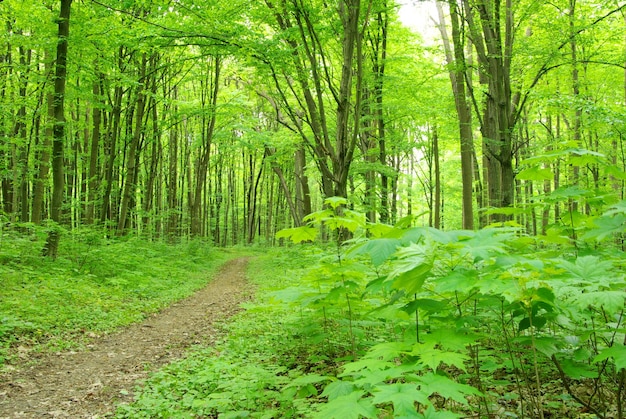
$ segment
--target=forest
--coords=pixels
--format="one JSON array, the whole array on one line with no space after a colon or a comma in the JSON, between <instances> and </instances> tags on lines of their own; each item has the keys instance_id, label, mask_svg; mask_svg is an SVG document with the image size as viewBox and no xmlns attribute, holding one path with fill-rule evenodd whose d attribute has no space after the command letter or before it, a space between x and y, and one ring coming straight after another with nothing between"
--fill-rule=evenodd
<instances>
[{"instance_id":1,"label":"forest","mask_svg":"<svg viewBox=\"0 0 626 419\"><path fill-rule=\"evenodd\" d=\"M246 259L249 295L232 303L242 310L220 324L219 340L190 348L186 356L154 370L131 394L124 388L106 417L129 418L521 418L626 418L626 4L616 0L47 0L0 0L0 141L0 418L11 403L16 374L44 354L85 350L100 337L142 321L200 290L227 264Z\"/></svg>"}]
</instances>

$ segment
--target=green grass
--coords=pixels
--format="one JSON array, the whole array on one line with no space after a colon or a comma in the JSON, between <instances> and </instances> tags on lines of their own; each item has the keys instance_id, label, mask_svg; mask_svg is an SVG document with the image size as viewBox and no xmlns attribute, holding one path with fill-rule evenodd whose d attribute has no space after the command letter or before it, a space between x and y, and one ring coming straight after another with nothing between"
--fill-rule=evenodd
<instances>
[{"instance_id":1,"label":"green grass","mask_svg":"<svg viewBox=\"0 0 626 419\"><path fill-rule=\"evenodd\" d=\"M274 298L276 292L299 282L307 267L320 256L299 250L275 249L251 260L248 271L250 280L256 289L255 300L244 304L245 310L223 324L224 338L213 347L199 348L180 361L170 364L152 376L138 392L134 404L119 406L116 418L165 418L218 417L222 419L245 417L264 418L281 418L298 417L300 412L308 402L305 398L294 398L295 392L300 391L298 386L285 389L296 379L315 367L311 363L319 347L310 344L302 335L302 314L299 310L284 304Z\"/></svg>"},{"instance_id":2,"label":"green grass","mask_svg":"<svg viewBox=\"0 0 626 419\"><path fill-rule=\"evenodd\" d=\"M5 232L0 243L0 363L11 362L12 349L19 346L34 350L57 349L79 346L90 336L109 332L119 327L142 320L145 316L189 295L205 285L217 268L227 260L238 255L238 251L218 249L201 242L192 242L175 245L148 242L140 239L110 240L99 237L96 231L87 231L79 235L62 237L59 258L54 261L39 256L44 234L35 232L27 236L21 233Z\"/></svg>"}]
</instances>

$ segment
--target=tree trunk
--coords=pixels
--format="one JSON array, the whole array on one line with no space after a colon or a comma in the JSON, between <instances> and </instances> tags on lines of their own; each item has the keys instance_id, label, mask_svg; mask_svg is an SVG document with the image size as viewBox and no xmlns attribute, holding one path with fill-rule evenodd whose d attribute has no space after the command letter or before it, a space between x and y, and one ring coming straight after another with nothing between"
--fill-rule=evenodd
<instances>
[{"instance_id":1,"label":"tree trunk","mask_svg":"<svg viewBox=\"0 0 626 419\"><path fill-rule=\"evenodd\" d=\"M204 134L202 147L196 167L195 185L190 185L190 188L194 187L193 194L190 198L191 236L199 236L201 233L201 220L200 211L202 207L202 198L205 187L211 150L211 145L216 122L216 111L220 80L221 60L220 56L215 56L213 60L213 69L208 69L206 91L203 90L203 106L204 100L208 99L209 115L207 122L203 116L203 126L202 130ZM213 77L208 77L211 72Z\"/></svg>"},{"instance_id":2,"label":"tree trunk","mask_svg":"<svg viewBox=\"0 0 626 419\"><path fill-rule=\"evenodd\" d=\"M460 16L456 0L449 0L449 4L451 16L452 38L454 51L452 51L445 27L443 9L440 3L436 2L439 16L439 22L438 26L443 40L447 63L450 69L449 74L455 100L455 105L458 118L461 160L462 196L462 228L470 230L474 230L473 199L473 157L474 151L471 113L465 90L465 80L466 64L460 30Z\"/></svg>"},{"instance_id":3,"label":"tree trunk","mask_svg":"<svg viewBox=\"0 0 626 419\"><path fill-rule=\"evenodd\" d=\"M101 106L99 98L101 93L100 90L100 80L94 80L92 90L94 99L92 121L92 131L90 148L88 177L87 181L88 187L87 207L85 217L86 224L93 224L95 216L95 207L96 193L99 186L98 171L99 144L100 140L101 112Z\"/></svg>"},{"instance_id":4,"label":"tree trunk","mask_svg":"<svg viewBox=\"0 0 626 419\"><path fill-rule=\"evenodd\" d=\"M146 99L145 90L147 59L146 53L144 52L141 59L139 79L139 84L137 90L137 97L135 117L135 125L131 141L127 155L127 160L126 177L123 191L117 228L117 235L123 235L127 227L128 216L135 191L136 169L137 171L136 163L140 140L143 134L143 128L142 126Z\"/></svg>"},{"instance_id":5,"label":"tree trunk","mask_svg":"<svg viewBox=\"0 0 626 419\"><path fill-rule=\"evenodd\" d=\"M67 59L71 4L72 0L60 0L61 5L58 23L57 59L56 60L54 92L54 117L52 162L53 182L53 188L51 204L51 219L58 224L61 220L64 191L64 166L65 114L64 110L65 90L67 71ZM60 231L57 226L52 226L43 249L43 254L54 259L57 257L60 238Z\"/></svg>"}]
</instances>

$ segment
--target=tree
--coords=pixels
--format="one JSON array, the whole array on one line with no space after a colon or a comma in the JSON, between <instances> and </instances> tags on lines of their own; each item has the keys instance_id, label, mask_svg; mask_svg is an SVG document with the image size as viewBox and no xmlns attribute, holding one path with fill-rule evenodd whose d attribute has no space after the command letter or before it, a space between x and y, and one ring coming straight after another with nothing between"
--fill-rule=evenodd
<instances>
[{"instance_id":1,"label":"tree","mask_svg":"<svg viewBox=\"0 0 626 419\"><path fill-rule=\"evenodd\" d=\"M72 0L61 0L58 24L58 38L55 69L53 106L54 112L53 144L52 159L53 187L50 217L56 225L52 226L49 231L47 240L42 253L54 259L57 255L60 237L60 230L58 225L61 221L64 196L64 154L65 126L66 122L64 106L67 71L67 59L71 6Z\"/></svg>"}]
</instances>

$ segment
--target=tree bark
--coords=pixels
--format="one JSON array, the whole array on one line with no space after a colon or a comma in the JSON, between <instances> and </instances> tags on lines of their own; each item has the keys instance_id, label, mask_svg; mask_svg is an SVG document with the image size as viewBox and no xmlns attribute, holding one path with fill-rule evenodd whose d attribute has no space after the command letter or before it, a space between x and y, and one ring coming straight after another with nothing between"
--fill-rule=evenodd
<instances>
[{"instance_id":1,"label":"tree bark","mask_svg":"<svg viewBox=\"0 0 626 419\"><path fill-rule=\"evenodd\" d=\"M58 29L57 56L55 70L54 109L53 147L52 156L53 188L51 204L51 219L58 225L61 221L64 192L64 161L65 119L64 103L67 72L67 60L71 5L72 0L60 0L60 11L58 23ZM43 249L43 254L53 259L57 257L60 238L60 229L56 226L52 226L49 231L47 239Z\"/></svg>"},{"instance_id":2,"label":"tree bark","mask_svg":"<svg viewBox=\"0 0 626 419\"><path fill-rule=\"evenodd\" d=\"M456 0L450 0L448 3L450 7L453 51L450 45L445 24L443 9L440 3L436 2L439 16L438 25L442 38L446 55L446 60L450 69L449 75L455 100L455 106L458 118L458 122L461 156L462 202L462 228L470 230L474 230L473 199L473 158L474 150L472 128L472 119L470 107L466 95L465 82L466 63L460 29L460 16Z\"/></svg>"},{"instance_id":3,"label":"tree bark","mask_svg":"<svg viewBox=\"0 0 626 419\"><path fill-rule=\"evenodd\" d=\"M136 166L137 155L141 138L143 134L143 128L142 126L146 99L145 90L147 59L146 53L144 52L141 59L139 79L139 84L137 90L137 96L135 118L135 125L131 141L127 155L127 163L125 184L124 185L117 228L117 235L123 235L127 227L127 223L134 192L135 192Z\"/></svg>"}]
</instances>

